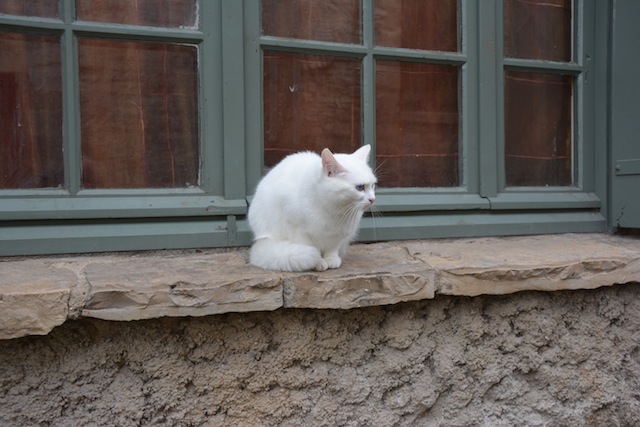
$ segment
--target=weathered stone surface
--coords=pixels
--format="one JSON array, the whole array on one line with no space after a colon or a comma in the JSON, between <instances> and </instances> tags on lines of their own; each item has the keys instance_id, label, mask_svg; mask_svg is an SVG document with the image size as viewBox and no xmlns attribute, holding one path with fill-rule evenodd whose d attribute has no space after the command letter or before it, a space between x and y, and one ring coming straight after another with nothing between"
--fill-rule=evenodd
<instances>
[{"instance_id":1,"label":"weathered stone surface","mask_svg":"<svg viewBox=\"0 0 640 427\"><path fill-rule=\"evenodd\" d=\"M435 289L435 275L433 269L427 269L423 261L409 256L407 250L399 243L383 243L372 245L354 245L340 269L332 270L320 273L312 272L285 276L285 294L284 307L344 309L376 305L394 304L400 302L433 298Z\"/></svg>"},{"instance_id":2,"label":"weathered stone surface","mask_svg":"<svg viewBox=\"0 0 640 427\"><path fill-rule=\"evenodd\" d=\"M89 264L85 270L87 280L92 288L82 315L108 320L136 320L167 316L202 316L230 312L274 310L283 306L282 279L277 276L249 270L240 252L235 251L230 253L204 254L179 255L174 253L161 255L141 254L131 258L115 258Z\"/></svg>"},{"instance_id":3,"label":"weathered stone surface","mask_svg":"<svg viewBox=\"0 0 640 427\"><path fill-rule=\"evenodd\" d=\"M321 272L287 273L264 271L249 265L247 249L172 251L10 259L0 260L0 337L7 338L46 333L67 318L92 317L108 320L133 320L169 316L202 316L228 312L267 311L284 307L345 309L432 298L439 294L474 296L486 294L505 294L529 290L589 289L621 283L640 282L640 239L600 234L568 234L563 235L410 241L357 245L352 246L340 269Z\"/></svg>"},{"instance_id":4,"label":"weathered stone surface","mask_svg":"<svg viewBox=\"0 0 640 427\"><path fill-rule=\"evenodd\" d=\"M441 294L469 296L506 294L528 290L551 291L581 289L589 289L616 284L640 281L640 239L605 235L574 234L570 235L557 235L449 240L436 240L428 242L406 242L405 246L411 255L422 260L438 273L436 293Z\"/></svg>"},{"instance_id":5,"label":"weathered stone surface","mask_svg":"<svg viewBox=\"0 0 640 427\"><path fill-rule=\"evenodd\" d=\"M69 313L68 303L71 290L76 284L77 279L74 273L37 260L29 260L18 263L8 262L0 262L0 339L6 339L28 335L41 335L49 333L52 329L66 321Z\"/></svg>"}]
</instances>

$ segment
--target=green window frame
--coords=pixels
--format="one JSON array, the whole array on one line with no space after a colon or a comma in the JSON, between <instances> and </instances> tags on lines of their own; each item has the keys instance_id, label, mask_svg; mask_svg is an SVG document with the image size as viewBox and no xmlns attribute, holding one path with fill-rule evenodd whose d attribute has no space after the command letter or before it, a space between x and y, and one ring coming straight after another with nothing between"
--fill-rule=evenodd
<instances>
[{"instance_id":1,"label":"green window frame","mask_svg":"<svg viewBox=\"0 0 640 427\"><path fill-rule=\"evenodd\" d=\"M503 0L459 0L461 49L458 53L422 51L381 47L374 44L374 0L362 0L362 44L352 44L291 39L261 34L261 8L259 0L199 0L200 23L198 29L175 29L78 21L74 15L74 0L60 0L60 19L0 15L0 30L43 32L61 36L64 129L65 189L0 190L0 255L7 255L250 245L252 236L244 217L254 189L263 173L263 54L265 50L344 56L362 60L362 143L375 146L375 68L377 59L393 59L423 63L448 64L460 67L460 134L462 174L458 188L401 188L379 189L376 204L381 215L364 217L360 234L361 241L568 232L597 232L606 230L606 137L607 61L608 3L591 0L574 0L574 59L569 63L503 58ZM84 190L80 188L80 141L77 39L86 36L123 40L189 43L198 46L201 169L198 189ZM506 187L504 168L504 70L549 73L574 76L574 187Z\"/></svg>"},{"instance_id":2,"label":"green window frame","mask_svg":"<svg viewBox=\"0 0 640 427\"><path fill-rule=\"evenodd\" d=\"M360 58L362 63L363 144L370 144L375 148L375 64L377 60L393 59L415 62L461 66L461 128L462 176L460 188L399 188L378 190L376 204L381 215L364 217L359 236L364 241L404 239L573 232L597 232L606 230L604 211L605 178L600 161L604 143L603 130L606 124L594 114L598 104L596 86L604 81L603 68L596 69L595 58L604 63L605 47L596 43L599 38L606 40L606 4L592 0L574 0L574 57L570 63L503 58L503 0L460 0L461 49L459 53L424 51L376 46L374 39L374 0L362 0L362 41L359 45L285 38L262 35L260 27L260 4L256 1L245 2L245 30L250 47L245 51L247 103L253 107L247 109L248 194L257 183L262 173L262 109L262 96L260 84L262 77L262 55L265 50ZM574 106L575 184L570 187L507 187L505 181L504 146L504 70L551 73L574 76Z\"/></svg>"},{"instance_id":3,"label":"green window frame","mask_svg":"<svg viewBox=\"0 0 640 427\"><path fill-rule=\"evenodd\" d=\"M0 190L0 255L105 251L116 250L224 246L237 244L229 229L236 215L244 215L247 209L244 190L244 166L238 167L238 159L244 158L244 142L233 92L242 82L237 82L237 56L232 53L242 41L232 23L220 18L224 15L235 15L236 2L199 1L199 28L168 28L81 21L75 18L75 0L60 0L59 5L59 19L5 15L0 14L0 31L35 32L59 36L61 40L64 136L64 189ZM80 120L78 42L81 37L131 41L178 43L197 46L199 90L199 140L200 158L199 185L195 188L86 190L81 188Z\"/></svg>"}]
</instances>

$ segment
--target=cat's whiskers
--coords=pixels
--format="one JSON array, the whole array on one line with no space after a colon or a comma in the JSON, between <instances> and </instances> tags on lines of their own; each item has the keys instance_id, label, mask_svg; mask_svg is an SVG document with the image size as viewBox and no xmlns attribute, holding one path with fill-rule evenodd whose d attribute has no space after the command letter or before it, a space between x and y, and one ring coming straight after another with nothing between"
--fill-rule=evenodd
<instances>
[{"instance_id":1,"label":"cat's whiskers","mask_svg":"<svg viewBox=\"0 0 640 427\"><path fill-rule=\"evenodd\" d=\"M382 217L382 214L380 209L376 205L372 205L369 209L370 215L372 219L372 221L373 237L374 241L378 241L377 234L376 235L377 225L377 219Z\"/></svg>"},{"instance_id":2,"label":"cat's whiskers","mask_svg":"<svg viewBox=\"0 0 640 427\"><path fill-rule=\"evenodd\" d=\"M377 177L379 184L380 182L384 183L389 174L387 168L385 167L388 161L386 158L381 161L377 163L374 171L374 175Z\"/></svg>"},{"instance_id":3,"label":"cat's whiskers","mask_svg":"<svg viewBox=\"0 0 640 427\"><path fill-rule=\"evenodd\" d=\"M360 207L356 204L348 204L338 212L338 228L342 228L352 223L357 221L357 217L361 211Z\"/></svg>"}]
</instances>

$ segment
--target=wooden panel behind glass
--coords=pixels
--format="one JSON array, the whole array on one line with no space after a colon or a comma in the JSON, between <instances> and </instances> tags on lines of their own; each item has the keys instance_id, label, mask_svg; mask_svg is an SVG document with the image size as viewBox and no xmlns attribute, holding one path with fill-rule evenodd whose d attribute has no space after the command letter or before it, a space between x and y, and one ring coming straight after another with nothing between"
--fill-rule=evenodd
<instances>
[{"instance_id":1,"label":"wooden panel behind glass","mask_svg":"<svg viewBox=\"0 0 640 427\"><path fill-rule=\"evenodd\" d=\"M26 33L0 32L0 104L0 189L17 189L59 187L64 186L63 145L63 135L61 49L60 36Z\"/></svg>"},{"instance_id":2,"label":"wooden panel behind glass","mask_svg":"<svg viewBox=\"0 0 640 427\"><path fill-rule=\"evenodd\" d=\"M573 77L561 75L509 71L505 72L505 132L506 182L507 186L568 186L573 184L572 163L572 95Z\"/></svg>"},{"instance_id":3,"label":"wooden panel behind glass","mask_svg":"<svg viewBox=\"0 0 640 427\"><path fill-rule=\"evenodd\" d=\"M198 0L92 0L76 0L76 14L78 19L82 20L123 24L182 28L196 28L198 23Z\"/></svg>"},{"instance_id":4,"label":"wooden panel behind glass","mask_svg":"<svg viewBox=\"0 0 640 427\"><path fill-rule=\"evenodd\" d=\"M294 152L308 150L319 152L326 147L335 152L351 152L361 146L361 60L349 58L268 51L264 55L264 164L271 167L285 156Z\"/></svg>"},{"instance_id":5,"label":"wooden panel behind glass","mask_svg":"<svg viewBox=\"0 0 640 427\"><path fill-rule=\"evenodd\" d=\"M84 188L141 188L186 187L198 184L199 157L197 51L196 46L116 41L82 38L79 43L82 165L82 183Z\"/></svg>"},{"instance_id":6,"label":"wooden panel behind glass","mask_svg":"<svg viewBox=\"0 0 640 427\"><path fill-rule=\"evenodd\" d=\"M376 65L376 153L380 185L386 187L447 187L458 186L460 181L459 156L459 68L455 66L393 61L378 61Z\"/></svg>"},{"instance_id":7,"label":"wooden panel behind glass","mask_svg":"<svg viewBox=\"0 0 640 427\"><path fill-rule=\"evenodd\" d=\"M361 9L360 0L324 0L320 1L308 0L262 0L262 34L281 37L345 43L360 43L361 33Z\"/></svg>"},{"instance_id":8,"label":"wooden panel behind glass","mask_svg":"<svg viewBox=\"0 0 640 427\"><path fill-rule=\"evenodd\" d=\"M57 18L59 15L59 0L0 0L0 13L15 15L52 18Z\"/></svg>"},{"instance_id":9,"label":"wooden panel behind glass","mask_svg":"<svg viewBox=\"0 0 640 427\"><path fill-rule=\"evenodd\" d=\"M458 51L459 42L458 37L459 32L458 17L458 0L375 0L374 7L375 43L380 46L439 51Z\"/></svg>"},{"instance_id":10,"label":"wooden panel behind glass","mask_svg":"<svg viewBox=\"0 0 640 427\"><path fill-rule=\"evenodd\" d=\"M520 0L504 0L504 48L505 56L517 58L550 60L557 61L572 61L572 6L573 0L548 0L542 1Z\"/></svg>"}]
</instances>

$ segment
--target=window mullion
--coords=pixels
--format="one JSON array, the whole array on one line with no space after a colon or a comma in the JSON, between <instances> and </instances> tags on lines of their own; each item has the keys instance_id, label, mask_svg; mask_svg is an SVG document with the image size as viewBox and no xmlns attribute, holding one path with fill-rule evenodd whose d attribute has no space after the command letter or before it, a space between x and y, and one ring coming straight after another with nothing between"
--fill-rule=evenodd
<instances>
[{"instance_id":1,"label":"window mullion","mask_svg":"<svg viewBox=\"0 0 640 427\"><path fill-rule=\"evenodd\" d=\"M220 17L221 9L219 1L202 1L200 6L202 39L198 49L199 61L199 72L200 145L200 186L205 192L219 195L223 194L224 164L222 145L223 137L222 110L221 61L222 44L219 37L221 21Z\"/></svg>"},{"instance_id":2,"label":"window mullion","mask_svg":"<svg viewBox=\"0 0 640 427\"><path fill-rule=\"evenodd\" d=\"M245 197L245 127L244 74L244 33L243 2L235 0L222 0L222 91L224 158L224 179L225 197L232 199Z\"/></svg>"},{"instance_id":3,"label":"window mullion","mask_svg":"<svg viewBox=\"0 0 640 427\"><path fill-rule=\"evenodd\" d=\"M374 21L373 0L364 0L362 6L362 41L367 52L362 60L362 113L363 138L364 144L370 144L372 148L372 153L376 153L376 138L375 134L376 124L375 73L375 59L373 55L373 49L375 45L374 34ZM375 162L375 156L371 156L373 162Z\"/></svg>"},{"instance_id":4,"label":"window mullion","mask_svg":"<svg viewBox=\"0 0 640 427\"><path fill-rule=\"evenodd\" d=\"M62 37L62 72L64 132L64 163L65 185L71 195L76 195L81 189L81 159L80 136L79 77L78 53L76 36L71 26L75 16L75 0L62 0L60 6L65 27Z\"/></svg>"},{"instance_id":5,"label":"window mullion","mask_svg":"<svg viewBox=\"0 0 640 427\"><path fill-rule=\"evenodd\" d=\"M479 69L478 103L479 137L479 180L480 196L485 197L494 197L498 194L499 172L501 167L499 143L503 138L500 130L502 124L500 118L502 85L501 81L502 69L501 59L502 45L500 37L502 33L501 6L502 0L485 0L478 9L478 51L483 53L478 56Z\"/></svg>"},{"instance_id":6,"label":"window mullion","mask_svg":"<svg viewBox=\"0 0 640 427\"><path fill-rule=\"evenodd\" d=\"M263 73L262 64L262 49L260 43L260 5L258 1L244 1L244 28L246 44L244 62L246 68L244 73L246 94L245 114L246 126L245 135L247 148L245 161L246 169L246 194L252 194L255 187L262 175L263 163L263 143L264 139L262 121L263 110L262 91Z\"/></svg>"}]
</instances>

